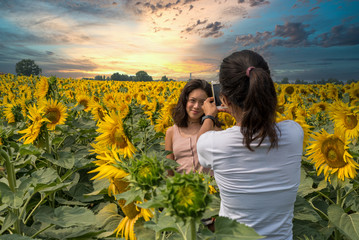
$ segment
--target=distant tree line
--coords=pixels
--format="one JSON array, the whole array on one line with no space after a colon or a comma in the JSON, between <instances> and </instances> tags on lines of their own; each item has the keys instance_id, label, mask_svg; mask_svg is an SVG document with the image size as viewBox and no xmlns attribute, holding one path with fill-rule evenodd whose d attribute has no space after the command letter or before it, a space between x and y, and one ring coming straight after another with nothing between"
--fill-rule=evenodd
<instances>
[{"instance_id":1,"label":"distant tree line","mask_svg":"<svg viewBox=\"0 0 359 240\"><path fill-rule=\"evenodd\" d=\"M153 81L153 80L152 76L148 75L148 73L144 71L139 71L135 74L137 75L133 75L121 74L117 72L112 74L111 77L107 76L98 75L93 79L98 80L106 80L125 81ZM166 76L162 76L161 81L175 81L172 79L170 79Z\"/></svg>"},{"instance_id":2,"label":"distant tree line","mask_svg":"<svg viewBox=\"0 0 359 240\"><path fill-rule=\"evenodd\" d=\"M344 83L345 82L339 80L335 78L328 78L327 80L323 79L316 81L308 81L297 79L294 82L294 84L322 84L324 85L328 83L334 84L338 84L342 85L345 84L349 84L353 82L358 82L359 80L353 80L355 79L348 80ZM277 83L284 84L290 84L289 79L286 77L285 77L279 82Z\"/></svg>"}]
</instances>

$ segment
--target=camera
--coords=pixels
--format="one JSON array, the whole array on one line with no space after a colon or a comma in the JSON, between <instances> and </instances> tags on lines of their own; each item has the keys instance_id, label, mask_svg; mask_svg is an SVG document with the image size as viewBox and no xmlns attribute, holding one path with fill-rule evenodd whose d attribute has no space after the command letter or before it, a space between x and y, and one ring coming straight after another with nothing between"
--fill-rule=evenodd
<instances>
[{"instance_id":1,"label":"camera","mask_svg":"<svg viewBox=\"0 0 359 240\"><path fill-rule=\"evenodd\" d=\"M212 94L214 98L214 101L218 109L219 109L223 108L222 103L220 99L220 85L221 84L212 82L211 85L212 90Z\"/></svg>"}]
</instances>

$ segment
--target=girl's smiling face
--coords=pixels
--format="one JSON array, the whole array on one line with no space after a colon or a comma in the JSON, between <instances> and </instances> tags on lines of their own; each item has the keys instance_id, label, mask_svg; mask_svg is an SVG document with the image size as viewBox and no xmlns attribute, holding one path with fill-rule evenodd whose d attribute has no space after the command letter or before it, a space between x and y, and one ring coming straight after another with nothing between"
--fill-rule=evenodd
<instances>
[{"instance_id":1,"label":"girl's smiling face","mask_svg":"<svg viewBox=\"0 0 359 240\"><path fill-rule=\"evenodd\" d=\"M203 113L202 107L203 103L208 97L205 91L201 89L194 89L188 96L188 98L186 106L186 111L188 115L188 121L196 122L197 121L201 118L204 112Z\"/></svg>"}]
</instances>

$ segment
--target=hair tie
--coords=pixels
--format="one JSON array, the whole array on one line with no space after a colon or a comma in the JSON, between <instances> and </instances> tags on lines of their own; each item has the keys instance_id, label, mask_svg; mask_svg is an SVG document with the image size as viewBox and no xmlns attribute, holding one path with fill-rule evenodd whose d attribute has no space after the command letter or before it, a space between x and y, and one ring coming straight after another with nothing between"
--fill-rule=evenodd
<instances>
[{"instance_id":1,"label":"hair tie","mask_svg":"<svg viewBox=\"0 0 359 240\"><path fill-rule=\"evenodd\" d=\"M255 68L256 67L250 66L252 67L248 67L246 71L247 78L248 77L250 77L250 74L251 70Z\"/></svg>"}]
</instances>

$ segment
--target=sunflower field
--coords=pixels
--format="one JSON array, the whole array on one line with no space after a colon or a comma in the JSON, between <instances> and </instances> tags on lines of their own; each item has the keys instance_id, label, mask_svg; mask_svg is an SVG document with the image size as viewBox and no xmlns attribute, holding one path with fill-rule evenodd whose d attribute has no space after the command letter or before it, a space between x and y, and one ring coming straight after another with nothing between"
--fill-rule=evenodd
<instances>
[{"instance_id":1,"label":"sunflower field","mask_svg":"<svg viewBox=\"0 0 359 240\"><path fill-rule=\"evenodd\" d=\"M175 162L166 158L167 153L164 149L164 138L166 129L173 124L170 114L186 82L130 82L84 80L37 76L26 77L7 74L0 77L0 239L124 239L128 240L171 239L257 239L264 238L249 227L218 215L220 198L215 180L208 175L196 173L167 175L177 166ZM305 133L300 184L294 210L293 231L295 239L359 239L359 179L357 174L359 167L359 82L345 85L310 85L276 84L278 96L277 122L289 119L296 121L301 125ZM223 129L234 126L235 120L229 114L220 113L219 118L224 124ZM216 218L214 225L216 231L212 232L204 223L205 219Z\"/></svg>"}]
</instances>

